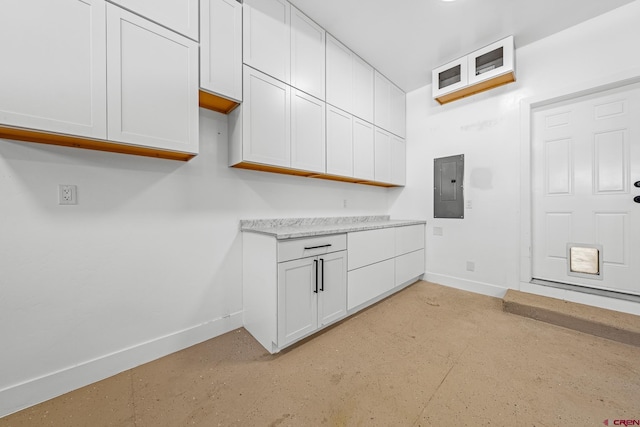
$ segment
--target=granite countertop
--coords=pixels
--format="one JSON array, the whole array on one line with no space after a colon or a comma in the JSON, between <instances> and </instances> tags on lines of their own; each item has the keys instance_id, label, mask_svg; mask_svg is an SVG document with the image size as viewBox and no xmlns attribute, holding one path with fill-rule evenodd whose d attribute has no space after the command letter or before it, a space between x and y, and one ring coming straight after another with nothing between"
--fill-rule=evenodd
<instances>
[{"instance_id":1,"label":"granite countertop","mask_svg":"<svg viewBox=\"0 0 640 427\"><path fill-rule=\"evenodd\" d=\"M393 227L426 224L426 220L391 220L389 215L379 216L337 217L315 218L293 218L249 220L240 220L240 231L258 233L272 236L279 240L326 235Z\"/></svg>"}]
</instances>

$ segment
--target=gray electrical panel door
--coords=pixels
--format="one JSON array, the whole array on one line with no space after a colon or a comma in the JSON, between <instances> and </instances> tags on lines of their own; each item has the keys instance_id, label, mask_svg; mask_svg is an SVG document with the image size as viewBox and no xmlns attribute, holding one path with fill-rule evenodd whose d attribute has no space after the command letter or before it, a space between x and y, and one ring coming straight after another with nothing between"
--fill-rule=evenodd
<instances>
[{"instance_id":1,"label":"gray electrical panel door","mask_svg":"<svg viewBox=\"0 0 640 427\"><path fill-rule=\"evenodd\" d=\"M434 218L464 218L463 178L464 176L464 155L452 156L434 159Z\"/></svg>"}]
</instances>

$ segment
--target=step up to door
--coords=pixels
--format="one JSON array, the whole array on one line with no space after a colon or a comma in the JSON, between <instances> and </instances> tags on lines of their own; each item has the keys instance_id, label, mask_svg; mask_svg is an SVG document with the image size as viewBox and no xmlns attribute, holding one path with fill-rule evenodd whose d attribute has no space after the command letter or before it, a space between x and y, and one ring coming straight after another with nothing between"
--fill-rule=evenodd
<instances>
[{"instance_id":1,"label":"step up to door","mask_svg":"<svg viewBox=\"0 0 640 427\"><path fill-rule=\"evenodd\" d=\"M503 307L504 311L597 336L640 347L640 316L600 308L532 294L509 289L503 299Z\"/></svg>"}]
</instances>

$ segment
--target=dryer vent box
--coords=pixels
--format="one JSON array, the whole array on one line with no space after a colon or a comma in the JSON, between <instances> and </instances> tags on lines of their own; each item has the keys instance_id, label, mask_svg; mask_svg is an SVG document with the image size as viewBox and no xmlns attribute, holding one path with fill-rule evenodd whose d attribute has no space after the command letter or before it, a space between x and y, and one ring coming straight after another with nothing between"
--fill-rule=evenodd
<instances>
[{"instance_id":1,"label":"dryer vent box","mask_svg":"<svg viewBox=\"0 0 640 427\"><path fill-rule=\"evenodd\" d=\"M464 166L464 155L452 156L434 159L434 218L456 218L460 219L464 218L464 201L463 188Z\"/></svg>"}]
</instances>

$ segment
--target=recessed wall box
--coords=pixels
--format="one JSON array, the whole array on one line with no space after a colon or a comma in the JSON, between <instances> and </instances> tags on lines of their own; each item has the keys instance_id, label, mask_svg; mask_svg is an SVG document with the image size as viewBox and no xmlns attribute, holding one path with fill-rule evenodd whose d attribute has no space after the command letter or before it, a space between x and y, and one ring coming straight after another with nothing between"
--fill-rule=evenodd
<instances>
[{"instance_id":1,"label":"recessed wall box","mask_svg":"<svg viewBox=\"0 0 640 427\"><path fill-rule=\"evenodd\" d=\"M433 70L432 75L432 91L434 99L443 104L503 85L515 81L514 44L513 35L501 40Z\"/></svg>"}]
</instances>

